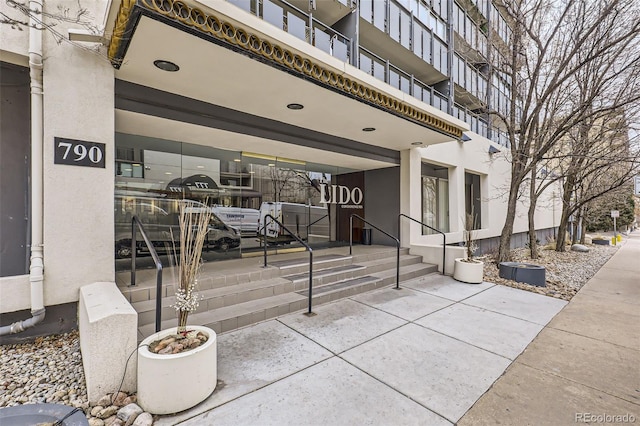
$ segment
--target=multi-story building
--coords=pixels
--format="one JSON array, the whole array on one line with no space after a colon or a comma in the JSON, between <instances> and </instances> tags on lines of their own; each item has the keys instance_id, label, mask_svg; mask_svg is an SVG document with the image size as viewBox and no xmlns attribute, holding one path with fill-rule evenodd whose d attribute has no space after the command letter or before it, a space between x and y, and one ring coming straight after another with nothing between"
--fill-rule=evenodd
<instances>
[{"instance_id":1,"label":"multi-story building","mask_svg":"<svg viewBox=\"0 0 640 426\"><path fill-rule=\"evenodd\" d=\"M161 207L185 196L215 206L238 220L252 220L265 203L288 202L311 212L324 209L326 217L313 224L301 221L310 242L320 247L349 241L348 218L354 212L394 235L401 235L401 244L450 273L451 265L442 265L441 236L408 220L398 229L398 214L403 213L446 233L450 260L460 249L464 216L471 211L476 215L477 237L487 243L500 234L506 210L504 201L510 168L502 149L508 144L498 125L489 118L491 109L508 113L509 80L491 70L496 44L508 45L509 29L498 8L489 0L121 0L82 2L45 0L43 16L38 1L30 1L31 14L2 2L0 10L18 23L1 27L0 56L2 63L2 240L0 313L18 313L33 306L32 294L41 292L35 305L76 307L79 287L98 281L114 282L117 269L125 268L129 239L119 233L118 222L136 215L158 223L160 215L172 215L171 207ZM256 236L243 236L219 246L207 260L241 257L256 249ZM535 222L542 231L554 227L555 219L547 210ZM514 232L525 234L527 223L519 216ZM390 244L383 234L373 232L373 243Z\"/></svg>"}]
</instances>

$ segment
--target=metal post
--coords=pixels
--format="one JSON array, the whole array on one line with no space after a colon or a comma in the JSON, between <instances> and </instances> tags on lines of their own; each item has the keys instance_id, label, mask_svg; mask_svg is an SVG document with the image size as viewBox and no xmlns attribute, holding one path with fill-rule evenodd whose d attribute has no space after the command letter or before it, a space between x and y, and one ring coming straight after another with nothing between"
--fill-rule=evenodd
<instances>
[{"instance_id":1,"label":"metal post","mask_svg":"<svg viewBox=\"0 0 640 426\"><path fill-rule=\"evenodd\" d=\"M136 283L136 245L137 247L136 236L137 232L136 227L136 220L135 215L132 219L132 227L131 250L131 278L130 285L135 287Z\"/></svg>"},{"instance_id":2,"label":"metal post","mask_svg":"<svg viewBox=\"0 0 640 426\"><path fill-rule=\"evenodd\" d=\"M398 241L397 246L397 259L396 278L396 289L400 289L399 284L399 278L400 272L399 268L400 260L400 244Z\"/></svg>"},{"instance_id":3,"label":"metal post","mask_svg":"<svg viewBox=\"0 0 640 426\"><path fill-rule=\"evenodd\" d=\"M352 244L353 244L352 240L353 222L353 218L354 217L350 216L350 246L349 255L352 255Z\"/></svg>"},{"instance_id":4,"label":"metal post","mask_svg":"<svg viewBox=\"0 0 640 426\"><path fill-rule=\"evenodd\" d=\"M162 265L157 265L157 285L156 290L157 288L156 295L156 312L155 329L156 333L160 331L161 327L162 307Z\"/></svg>"},{"instance_id":5,"label":"metal post","mask_svg":"<svg viewBox=\"0 0 640 426\"><path fill-rule=\"evenodd\" d=\"M446 249L446 236L443 232L443 269L442 274L445 275Z\"/></svg>"},{"instance_id":6,"label":"metal post","mask_svg":"<svg viewBox=\"0 0 640 426\"><path fill-rule=\"evenodd\" d=\"M617 230L616 221L616 217L613 217L614 227L614 246L617 245Z\"/></svg>"},{"instance_id":7,"label":"metal post","mask_svg":"<svg viewBox=\"0 0 640 426\"><path fill-rule=\"evenodd\" d=\"M264 266L262 267L266 268L267 266L267 225L268 215L265 215L264 222L263 235L263 239L264 259Z\"/></svg>"},{"instance_id":8,"label":"metal post","mask_svg":"<svg viewBox=\"0 0 640 426\"><path fill-rule=\"evenodd\" d=\"M308 310L308 314L311 315L312 313L312 300L313 278L313 252L309 250L309 257L310 261L309 268L309 291Z\"/></svg>"}]
</instances>

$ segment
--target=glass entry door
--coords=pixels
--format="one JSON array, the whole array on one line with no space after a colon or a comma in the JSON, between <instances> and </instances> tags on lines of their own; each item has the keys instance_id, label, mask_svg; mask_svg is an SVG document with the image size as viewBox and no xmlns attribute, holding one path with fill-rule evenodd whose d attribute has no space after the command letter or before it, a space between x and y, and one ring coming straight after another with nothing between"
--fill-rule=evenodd
<instances>
[{"instance_id":1,"label":"glass entry door","mask_svg":"<svg viewBox=\"0 0 640 426\"><path fill-rule=\"evenodd\" d=\"M312 247L328 247L333 240L335 226L323 197L323 191L330 187L332 177L336 174L337 168L325 165L313 164L295 160L249 153L243 153L242 163L252 176L254 189L262 195L259 211L258 230L256 244L243 244L243 250L262 250L266 242L268 248L273 249L279 253L304 248L300 240Z\"/></svg>"}]
</instances>

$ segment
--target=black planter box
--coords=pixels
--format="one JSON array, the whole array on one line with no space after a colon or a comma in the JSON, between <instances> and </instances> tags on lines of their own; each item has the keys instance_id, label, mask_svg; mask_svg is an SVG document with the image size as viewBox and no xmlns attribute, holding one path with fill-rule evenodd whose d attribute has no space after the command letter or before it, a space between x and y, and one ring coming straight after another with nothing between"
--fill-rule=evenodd
<instances>
[{"instance_id":1,"label":"black planter box","mask_svg":"<svg viewBox=\"0 0 640 426\"><path fill-rule=\"evenodd\" d=\"M519 282L530 284L535 286L546 287L546 269L542 266L517 262L501 262L499 265L499 277Z\"/></svg>"}]
</instances>

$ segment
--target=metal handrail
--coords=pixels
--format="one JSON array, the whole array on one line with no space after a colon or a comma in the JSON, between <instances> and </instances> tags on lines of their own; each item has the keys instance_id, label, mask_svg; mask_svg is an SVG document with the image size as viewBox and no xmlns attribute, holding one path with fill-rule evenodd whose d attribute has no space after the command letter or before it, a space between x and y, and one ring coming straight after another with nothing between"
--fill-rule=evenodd
<instances>
[{"instance_id":1,"label":"metal handrail","mask_svg":"<svg viewBox=\"0 0 640 426\"><path fill-rule=\"evenodd\" d=\"M330 215L326 214L313 222L307 225L306 230L307 240L308 242L309 237L309 233L311 226L326 218Z\"/></svg>"},{"instance_id":2,"label":"metal handrail","mask_svg":"<svg viewBox=\"0 0 640 426\"><path fill-rule=\"evenodd\" d=\"M136 224L154 261L156 268L156 306L155 327L155 331L159 333L161 326L161 312L162 308L161 304L162 284L162 275L163 267L158 255L145 230L143 225L135 214L132 218L131 259L131 286L135 286L136 269L137 235Z\"/></svg>"},{"instance_id":3,"label":"metal handrail","mask_svg":"<svg viewBox=\"0 0 640 426\"><path fill-rule=\"evenodd\" d=\"M428 228L436 232L441 234L443 237L443 267L442 274L445 275L445 267L446 245L446 236L444 232L430 226L407 215L403 214L398 214L398 232L400 232L401 217L404 217L422 225L423 226Z\"/></svg>"},{"instance_id":4,"label":"metal handrail","mask_svg":"<svg viewBox=\"0 0 640 426\"><path fill-rule=\"evenodd\" d=\"M397 246L397 250L396 281L396 289L399 289L399 281L400 259L400 240L392 235L383 230L378 227L367 221L362 217L356 214L350 214L350 247L349 254L352 255L352 247L353 243L352 239L353 233L353 218L355 217L359 219L366 224L374 228L396 241Z\"/></svg>"},{"instance_id":5,"label":"metal handrail","mask_svg":"<svg viewBox=\"0 0 640 426\"><path fill-rule=\"evenodd\" d=\"M304 246L309 253L309 283L308 306L308 310L307 315L312 315L312 297L313 281L312 283L313 275L313 252L312 248L296 235L287 228L283 224L270 214L266 214L264 220L263 232L264 240L264 267L267 268L267 231L268 219L277 224L296 240Z\"/></svg>"}]
</instances>

